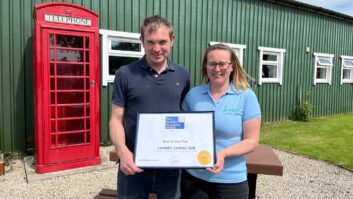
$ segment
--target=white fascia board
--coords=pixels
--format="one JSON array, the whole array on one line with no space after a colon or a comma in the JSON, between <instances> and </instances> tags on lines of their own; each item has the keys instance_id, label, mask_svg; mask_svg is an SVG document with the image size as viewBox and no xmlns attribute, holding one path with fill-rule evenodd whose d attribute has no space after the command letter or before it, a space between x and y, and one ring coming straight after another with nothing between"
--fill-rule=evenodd
<instances>
[{"instance_id":1,"label":"white fascia board","mask_svg":"<svg viewBox=\"0 0 353 199\"><path fill-rule=\"evenodd\" d=\"M263 47L259 46L261 47L258 47L258 50L262 51L277 52L283 53L286 52L286 49L275 48Z\"/></svg>"},{"instance_id":2,"label":"white fascia board","mask_svg":"<svg viewBox=\"0 0 353 199\"><path fill-rule=\"evenodd\" d=\"M319 57L328 57L333 58L334 56L334 54L330 54L320 53L313 53L314 56Z\"/></svg>"}]
</instances>

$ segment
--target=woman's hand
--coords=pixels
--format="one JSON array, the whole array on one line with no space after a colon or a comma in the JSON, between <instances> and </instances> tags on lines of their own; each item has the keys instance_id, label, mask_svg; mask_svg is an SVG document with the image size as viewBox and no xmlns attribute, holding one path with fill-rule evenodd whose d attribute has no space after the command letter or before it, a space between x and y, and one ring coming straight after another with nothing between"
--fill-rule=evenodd
<instances>
[{"instance_id":1,"label":"woman's hand","mask_svg":"<svg viewBox=\"0 0 353 199\"><path fill-rule=\"evenodd\" d=\"M216 164L211 168L207 168L208 171L214 174L216 174L220 172L224 169L224 160L226 156L224 152L225 151L221 151L217 153Z\"/></svg>"}]
</instances>

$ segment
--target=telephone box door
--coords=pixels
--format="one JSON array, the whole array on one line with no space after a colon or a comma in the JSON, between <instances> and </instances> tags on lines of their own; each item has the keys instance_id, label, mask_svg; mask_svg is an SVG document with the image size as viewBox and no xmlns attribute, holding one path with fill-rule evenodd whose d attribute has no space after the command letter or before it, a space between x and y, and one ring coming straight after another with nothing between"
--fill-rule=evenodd
<instances>
[{"instance_id":1,"label":"telephone box door","mask_svg":"<svg viewBox=\"0 0 353 199\"><path fill-rule=\"evenodd\" d=\"M45 110L48 110L48 115L50 122L47 127L46 134L44 140L44 160L45 164L50 164L60 162L64 162L94 157L95 140L91 140L91 132L95 132L94 125L92 125L96 119L94 114L96 97L95 88L96 84L94 71L90 70L90 60L93 60L94 49L91 43L94 39L94 33L79 32L61 31L50 29L43 29L43 46L47 46L47 49L43 49L46 53L47 57L43 57L44 64L44 68L47 69L46 82L48 82L48 89L46 106Z\"/></svg>"}]
</instances>

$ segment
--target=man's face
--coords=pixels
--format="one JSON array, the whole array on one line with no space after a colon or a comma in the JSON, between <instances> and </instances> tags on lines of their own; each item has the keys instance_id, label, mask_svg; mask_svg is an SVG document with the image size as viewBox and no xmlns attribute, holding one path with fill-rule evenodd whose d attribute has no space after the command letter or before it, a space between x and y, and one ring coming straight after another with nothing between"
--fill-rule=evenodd
<instances>
[{"instance_id":1,"label":"man's face","mask_svg":"<svg viewBox=\"0 0 353 199\"><path fill-rule=\"evenodd\" d=\"M173 34L172 39L169 35L169 31L168 27L162 24L161 24L159 28L155 31L151 32L145 31L144 34L144 38L140 38L143 46L145 50L146 58L149 65L153 68L159 68L165 66L167 63L167 58L171 50L174 40L174 36Z\"/></svg>"}]
</instances>

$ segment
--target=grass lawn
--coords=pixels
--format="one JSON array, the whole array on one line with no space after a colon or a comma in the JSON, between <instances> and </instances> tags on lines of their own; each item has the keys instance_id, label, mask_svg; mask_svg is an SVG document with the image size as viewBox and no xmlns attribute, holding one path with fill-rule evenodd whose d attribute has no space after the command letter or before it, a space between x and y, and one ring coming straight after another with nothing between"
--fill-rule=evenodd
<instances>
[{"instance_id":1,"label":"grass lawn","mask_svg":"<svg viewBox=\"0 0 353 199\"><path fill-rule=\"evenodd\" d=\"M272 147L311 157L313 158L330 162L334 164L346 167L353 169L353 114L347 114L343 115L338 115L311 119L307 122L288 121L284 122L264 123L262 127L260 143L272 146Z\"/></svg>"}]
</instances>

